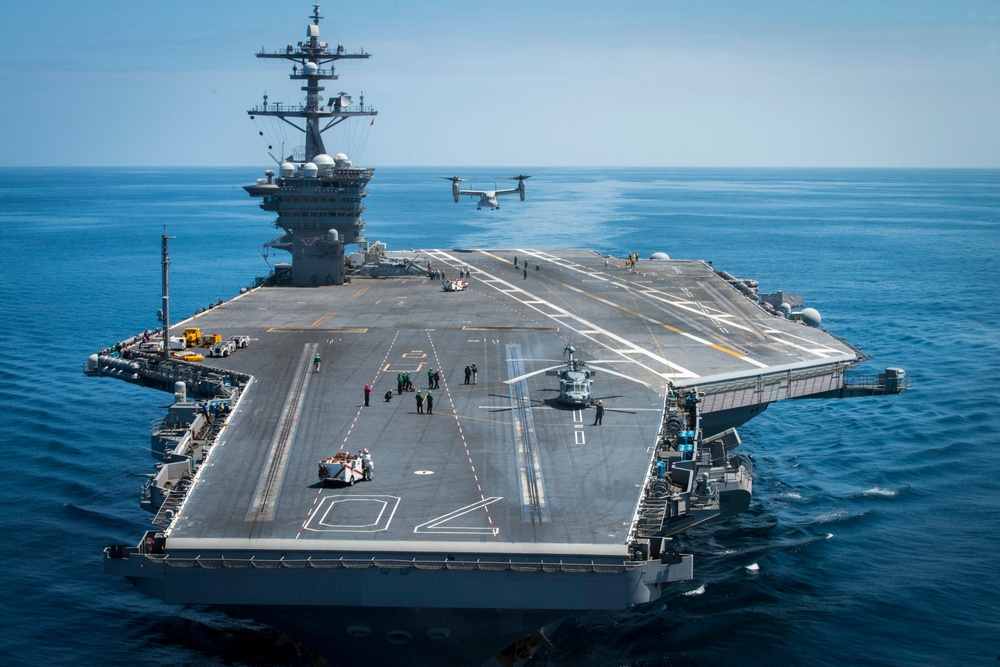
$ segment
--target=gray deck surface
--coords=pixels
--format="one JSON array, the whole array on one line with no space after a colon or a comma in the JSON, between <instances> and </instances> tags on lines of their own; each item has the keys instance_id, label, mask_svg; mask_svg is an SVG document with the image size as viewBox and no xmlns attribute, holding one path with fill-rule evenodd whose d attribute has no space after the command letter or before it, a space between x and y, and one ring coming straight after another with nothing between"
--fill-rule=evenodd
<instances>
[{"instance_id":1,"label":"gray deck surface","mask_svg":"<svg viewBox=\"0 0 1000 667\"><path fill-rule=\"evenodd\" d=\"M631 272L588 251L424 251L409 254L457 279L459 267L472 267L470 287L466 292L444 293L440 282L422 278L358 279L341 287L257 289L194 319L203 332L250 335L252 344L225 359L206 359L205 363L250 373L256 378L210 456L170 532L170 537L349 541L368 549L397 548L400 542L428 551L439 543L466 543L496 550L544 550L546 545L577 545L582 552L623 547L660 424L664 382L734 373L757 374L768 367L855 358L854 352L825 332L768 316L697 261L644 261ZM559 363L565 343L572 342L581 359L622 360L606 367L636 377L637 383L599 372L592 388L608 409L602 426L593 426L594 411L558 407L558 379L543 373L509 386L504 379ZM375 460L375 480L344 488L318 485L317 462L326 456L368 447ZM410 371L415 388L424 394L430 367L443 375L431 415L417 415L413 392L383 402L385 390L397 391L396 373ZM464 385L463 368L472 362L479 366L478 385ZM513 256L529 259L528 278L513 267ZM362 407L364 384L372 383L371 407ZM324 358L321 373L311 372L316 351Z\"/></svg>"}]
</instances>

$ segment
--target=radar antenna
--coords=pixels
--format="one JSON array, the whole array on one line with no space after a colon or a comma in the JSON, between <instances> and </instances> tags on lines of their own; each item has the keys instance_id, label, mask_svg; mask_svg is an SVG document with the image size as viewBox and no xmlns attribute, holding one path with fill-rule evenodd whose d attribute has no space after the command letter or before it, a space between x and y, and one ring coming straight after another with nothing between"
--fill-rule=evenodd
<instances>
[{"instance_id":1,"label":"radar antenna","mask_svg":"<svg viewBox=\"0 0 1000 667\"><path fill-rule=\"evenodd\" d=\"M352 105L344 92L338 99L346 99L348 104L326 105L322 94L325 89L319 82L338 79L333 63L345 59L367 59L371 55L362 51L357 53L348 53L341 44L331 51L327 42L320 40L319 23L324 17L320 15L319 4L313 4L312 24L307 26L307 39L277 52L258 52L256 58L281 59L295 62L290 79L304 81L305 104L299 105L289 105L278 102L268 103L266 95L263 104L248 110L248 115L272 116L279 119L305 134L305 163L317 155L327 153L321 134L351 117L378 115L377 110L370 106L365 106L362 98L361 105ZM291 119L301 119L305 125L298 124Z\"/></svg>"}]
</instances>

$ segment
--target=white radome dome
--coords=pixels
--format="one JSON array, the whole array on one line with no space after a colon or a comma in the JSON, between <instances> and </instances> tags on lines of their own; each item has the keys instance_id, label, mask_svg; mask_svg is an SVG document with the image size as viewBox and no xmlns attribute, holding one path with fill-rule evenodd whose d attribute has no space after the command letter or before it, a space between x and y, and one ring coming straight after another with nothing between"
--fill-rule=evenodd
<instances>
[{"instance_id":1,"label":"white radome dome","mask_svg":"<svg viewBox=\"0 0 1000 667\"><path fill-rule=\"evenodd\" d=\"M318 65L314 62L309 61L305 64L303 68L303 73L306 75L316 75L319 69Z\"/></svg>"},{"instance_id":2,"label":"white radome dome","mask_svg":"<svg viewBox=\"0 0 1000 667\"><path fill-rule=\"evenodd\" d=\"M311 162L307 162L302 166L303 176L307 178L315 178L318 174L319 169L315 163Z\"/></svg>"},{"instance_id":3,"label":"white radome dome","mask_svg":"<svg viewBox=\"0 0 1000 667\"><path fill-rule=\"evenodd\" d=\"M822 319L819 312L813 308L806 308L801 311L802 322L811 327L816 328L820 328Z\"/></svg>"}]
</instances>

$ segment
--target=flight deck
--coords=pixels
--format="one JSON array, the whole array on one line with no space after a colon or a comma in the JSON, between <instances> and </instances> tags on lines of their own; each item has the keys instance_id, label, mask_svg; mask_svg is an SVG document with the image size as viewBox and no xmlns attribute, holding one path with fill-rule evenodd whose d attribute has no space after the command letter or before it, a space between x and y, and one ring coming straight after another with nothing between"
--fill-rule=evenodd
<instances>
[{"instance_id":1,"label":"flight deck","mask_svg":"<svg viewBox=\"0 0 1000 667\"><path fill-rule=\"evenodd\" d=\"M823 331L769 315L699 261L649 260L632 268L589 251L491 250L433 250L393 253L452 279L469 270L468 289L451 293L427 276L355 279L347 285L311 288L258 288L201 314L191 322L207 332L250 336L251 345L229 357L202 362L254 376L167 532L167 545L179 549L282 549L363 552L552 554L621 557L661 428L668 385L705 386L715 382L762 382L767 375L787 378L790 373L835 373L858 358L856 351ZM595 425L595 409L563 406L556 378L535 371L561 364L565 345L572 345L580 359L600 361L592 392L606 407L602 425ZM373 480L325 487L317 478L317 462L339 452L353 453L368 448L374 459ZM419 414L415 395L433 394L433 414ZM414 390L398 395L398 374L409 373ZM466 385L464 368L474 363L479 371ZM440 384L431 390L428 371L438 371ZM370 406L364 406L364 385L371 385ZM317 373L313 363L317 353L323 360Z\"/></svg>"}]
</instances>

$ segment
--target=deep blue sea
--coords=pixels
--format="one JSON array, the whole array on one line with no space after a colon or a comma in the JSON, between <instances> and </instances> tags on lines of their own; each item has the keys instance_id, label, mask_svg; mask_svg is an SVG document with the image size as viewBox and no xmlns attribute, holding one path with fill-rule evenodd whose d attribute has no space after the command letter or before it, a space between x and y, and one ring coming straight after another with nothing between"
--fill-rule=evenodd
<instances>
[{"instance_id":1,"label":"deep blue sea","mask_svg":"<svg viewBox=\"0 0 1000 667\"><path fill-rule=\"evenodd\" d=\"M780 402L741 429L743 449L756 463L755 497L747 514L719 525L690 531L682 548L696 554L696 576L651 605L616 613L585 614L567 622L551 637L560 651L535 658L536 666L800 665L998 665L1000 641L1000 171L930 170L536 169L524 203L504 200L501 211L477 213L472 199L453 204L444 175L482 176L484 186L508 170L378 168L367 201L367 236L391 247L585 247L619 254L663 251L676 258L705 259L738 276L759 279L763 291L798 292L823 315L823 326L874 356L866 368L905 367L914 389L896 398ZM0 398L4 465L0 469L0 665L300 665L267 628L211 609L174 607L143 597L125 580L101 574L103 546L137 542L150 517L137 506L140 486L153 462L147 451L149 423L162 417L168 395L81 373L88 354L156 324L160 290L159 240L166 224L171 241L172 315L176 320L247 285L288 256L263 256L262 243L277 235L271 220L240 188L263 174L259 169L0 169Z\"/></svg>"}]
</instances>

